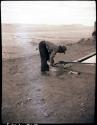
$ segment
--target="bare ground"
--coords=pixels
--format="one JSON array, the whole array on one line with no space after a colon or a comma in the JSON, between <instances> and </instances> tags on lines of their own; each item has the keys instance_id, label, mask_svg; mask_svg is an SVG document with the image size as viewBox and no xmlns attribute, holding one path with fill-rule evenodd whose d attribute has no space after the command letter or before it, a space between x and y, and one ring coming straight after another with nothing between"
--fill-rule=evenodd
<instances>
[{"instance_id":1,"label":"bare ground","mask_svg":"<svg viewBox=\"0 0 97 125\"><path fill-rule=\"evenodd\" d=\"M3 49L5 53L3 58L2 69L3 73L2 78L2 122L5 123L9 122L11 123L15 122L22 123L93 123L94 121L95 103L95 65L79 64L74 64L70 67L66 69L63 70L59 68L57 72L54 72L50 71L50 75L49 76L45 76L41 75L40 70L40 59L39 54L33 55L31 55L32 50L31 49L31 45L26 44L28 45L20 48L21 49L16 49L16 52L21 51L20 55L18 57L18 53L14 53L15 54L10 53L6 53L9 52L7 51L14 52L15 48L12 50L7 49L9 50L6 51ZM84 42L72 44L67 45L68 49L65 55L61 55L61 56L57 54L55 61L56 63L59 59L60 60L70 61L75 60L88 54L95 51L95 44L89 40ZM79 75L73 74L69 74L70 69L76 71L80 73ZM21 46L21 43L17 44ZM23 52L26 50L26 53ZM8 46L4 48L8 48ZM7 56L6 58L6 54L8 54ZM9 54L11 58L8 56Z\"/></svg>"}]
</instances>

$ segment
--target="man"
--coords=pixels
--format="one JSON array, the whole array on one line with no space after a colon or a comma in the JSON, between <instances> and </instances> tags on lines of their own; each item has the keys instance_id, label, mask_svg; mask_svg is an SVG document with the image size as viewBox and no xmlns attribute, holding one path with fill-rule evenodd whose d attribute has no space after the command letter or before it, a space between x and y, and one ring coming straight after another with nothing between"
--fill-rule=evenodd
<instances>
[{"instance_id":1,"label":"man","mask_svg":"<svg viewBox=\"0 0 97 125\"><path fill-rule=\"evenodd\" d=\"M39 49L41 61L41 72L43 73L47 73L45 72L49 71L49 64L48 66L47 61L50 61L50 66L53 66L54 64L54 58L57 52L58 53L64 53L65 55L66 47L64 46L58 46L50 42L46 41L41 41L39 44Z\"/></svg>"},{"instance_id":2,"label":"man","mask_svg":"<svg viewBox=\"0 0 97 125\"><path fill-rule=\"evenodd\" d=\"M95 41L96 39L96 32L95 30L92 34L92 36L94 39Z\"/></svg>"},{"instance_id":3,"label":"man","mask_svg":"<svg viewBox=\"0 0 97 125\"><path fill-rule=\"evenodd\" d=\"M93 39L96 41L96 21L94 24L94 32L92 34Z\"/></svg>"}]
</instances>

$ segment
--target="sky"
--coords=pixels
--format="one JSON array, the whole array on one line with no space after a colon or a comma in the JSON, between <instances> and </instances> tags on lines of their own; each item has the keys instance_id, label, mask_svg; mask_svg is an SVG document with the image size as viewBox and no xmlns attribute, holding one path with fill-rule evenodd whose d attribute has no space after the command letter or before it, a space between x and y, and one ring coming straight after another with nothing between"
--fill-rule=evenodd
<instances>
[{"instance_id":1,"label":"sky","mask_svg":"<svg viewBox=\"0 0 97 125\"><path fill-rule=\"evenodd\" d=\"M96 19L96 10L95 1L1 1L1 22L4 23L8 23L13 24L11 23L29 24L39 24L56 25L65 25L76 24L80 24L89 26L93 26Z\"/></svg>"}]
</instances>

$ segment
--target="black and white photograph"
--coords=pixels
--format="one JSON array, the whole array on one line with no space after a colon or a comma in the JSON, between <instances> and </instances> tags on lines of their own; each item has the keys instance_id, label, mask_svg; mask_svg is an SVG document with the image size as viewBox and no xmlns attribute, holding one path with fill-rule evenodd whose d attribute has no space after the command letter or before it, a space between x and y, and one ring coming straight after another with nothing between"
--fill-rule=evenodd
<instances>
[{"instance_id":1,"label":"black and white photograph","mask_svg":"<svg viewBox=\"0 0 97 125\"><path fill-rule=\"evenodd\" d=\"M96 2L92 0L93 1L1 1L1 18L2 58L2 102L1 113L2 123L8 124L11 123L34 123L38 124L45 123L43 124L50 123L48 124L55 123L53 124L62 123L95 123L95 102L96 66Z\"/></svg>"}]
</instances>

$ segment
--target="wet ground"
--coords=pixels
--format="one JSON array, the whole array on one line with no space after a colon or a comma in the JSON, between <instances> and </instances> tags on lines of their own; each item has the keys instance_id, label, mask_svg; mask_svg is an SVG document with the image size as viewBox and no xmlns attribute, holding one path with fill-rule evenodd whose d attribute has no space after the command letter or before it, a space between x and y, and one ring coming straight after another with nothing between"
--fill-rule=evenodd
<instances>
[{"instance_id":1,"label":"wet ground","mask_svg":"<svg viewBox=\"0 0 97 125\"><path fill-rule=\"evenodd\" d=\"M32 42L27 39L22 39L11 34L6 37L3 37L3 51L2 56L3 54L2 73L2 122L5 123L9 122L12 123L18 122L19 123L94 123L95 99L95 65L79 64L74 64L70 66L72 67L67 67L63 70L63 66L54 70L50 69L49 76L45 76L41 74L40 69L40 58L38 50L36 48L38 47L36 43L32 44L34 41L32 38ZM95 51L95 44L89 40L86 42L67 45L68 49L65 55L61 55L57 54L55 60L56 63L59 60L70 61L75 60ZM32 54L34 50L35 54ZM75 72L69 72L73 70ZM77 72L78 74L74 73Z\"/></svg>"},{"instance_id":2,"label":"wet ground","mask_svg":"<svg viewBox=\"0 0 97 125\"><path fill-rule=\"evenodd\" d=\"M40 66L38 62L34 58L30 58L32 59L21 61L23 60L16 60L11 62L11 61L3 63L3 71L7 72L3 72L2 97L2 118L3 122L7 122L14 123L12 122L33 123L93 123L94 119L94 114L95 108L94 110L95 98L95 66L88 65L84 64L76 64L71 67L68 68L63 70L57 70L56 72L51 70L49 76L45 76L41 75L40 70ZM81 74L72 74L68 72L70 71L76 71L80 73ZM37 56L37 60L39 61L39 59Z\"/></svg>"}]
</instances>

